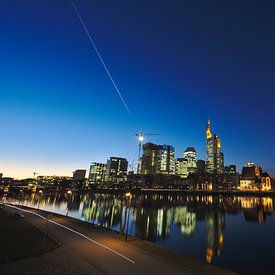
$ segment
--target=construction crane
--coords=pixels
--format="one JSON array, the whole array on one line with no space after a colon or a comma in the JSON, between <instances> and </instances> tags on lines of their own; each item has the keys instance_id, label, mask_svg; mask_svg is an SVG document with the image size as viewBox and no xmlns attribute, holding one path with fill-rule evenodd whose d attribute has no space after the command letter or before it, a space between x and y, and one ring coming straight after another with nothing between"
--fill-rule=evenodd
<instances>
[{"instance_id":1,"label":"construction crane","mask_svg":"<svg viewBox=\"0 0 275 275\"><path fill-rule=\"evenodd\" d=\"M34 173L33 171L34 178L34 180L39 173L35 171Z\"/></svg>"},{"instance_id":2,"label":"construction crane","mask_svg":"<svg viewBox=\"0 0 275 275\"><path fill-rule=\"evenodd\" d=\"M140 170L140 158L142 143L144 140L145 136L154 136L163 135L163 133L145 133L139 132L141 133L136 133L137 139L138 137L139 144L138 157L138 161L137 174L139 174Z\"/></svg>"}]
</instances>

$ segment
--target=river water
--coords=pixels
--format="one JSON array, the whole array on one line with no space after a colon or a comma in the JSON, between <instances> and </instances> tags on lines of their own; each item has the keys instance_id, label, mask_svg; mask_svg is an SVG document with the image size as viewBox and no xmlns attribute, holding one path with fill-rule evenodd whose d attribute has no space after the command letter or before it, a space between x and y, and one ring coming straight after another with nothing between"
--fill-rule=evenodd
<instances>
[{"instance_id":1,"label":"river water","mask_svg":"<svg viewBox=\"0 0 275 275\"><path fill-rule=\"evenodd\" d=\"M130 198L122 194L118 195L110 194L91 194L81 195L56 193L51 195L35 194L21 194L20 203L30 206L69 216L116 230L126 232L130 235L139 237L156 243L162 246L176 250L182 254L192 256L213 264L234 270L242 274L275 274L275 229L274 198L224 196L162 195L150 194L134 195Z\"/></svg>"}]
</instances>

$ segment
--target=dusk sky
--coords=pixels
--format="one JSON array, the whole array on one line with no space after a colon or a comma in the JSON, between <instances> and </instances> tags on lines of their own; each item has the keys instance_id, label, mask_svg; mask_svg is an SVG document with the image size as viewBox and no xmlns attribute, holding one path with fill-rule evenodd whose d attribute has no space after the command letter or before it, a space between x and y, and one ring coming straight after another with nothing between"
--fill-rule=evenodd
<instances>
[{"instance_id":1,"label":"dusk sky","mask_svg":"<svg viewBox=\"0 0 275 275\"><path fill-rule=\"evenodd\" d=\"M126 157L130 164L137 160L138 144L135 132L165 133L161 136L153 136L144 140L162 144L170 144L175 147L176 157L180 157L187 146L196 147L199 159L205 159L206 151L205 128L209 116L212 120L212 129L221 139L226 164L237 164L239 171L245 162L252 161L260 165L271 174L275 176L275 106L275 1L228 1L140 0L134 1L78 0L74 1L99 51L119 89L132 115L128 114L102 65L69 0L0 0L0 95L1 101L0 116L1 128L0 151L0 170L5 176L22 177L32 177L35 170L41 175L72 175L72 171L78 168L88 169L91 161L105 162L108 156Z\"/></svg>"}]
</instances>

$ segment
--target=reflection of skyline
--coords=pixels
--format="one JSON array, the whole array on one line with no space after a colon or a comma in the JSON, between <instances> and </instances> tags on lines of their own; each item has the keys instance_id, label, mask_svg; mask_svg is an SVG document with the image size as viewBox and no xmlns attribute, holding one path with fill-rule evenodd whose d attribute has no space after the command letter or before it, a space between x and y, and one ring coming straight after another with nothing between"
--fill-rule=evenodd
<instances>
[{"instance_id":1,"label":"reflection of skyline","mask_svg":"<svg viewBox=\"0 0 275 275\"><path fill-rule=\"evenodd\" d=\"M196 233L197 223L204 221L206 233L205 237L207 246L205 252L205 258L208 263L212 262L214 257L218 257L221 252L224 240L224 236L223 232L225 228L226 214L235 215L243 213L245 221L251 221L259 223L264 223L267 215L271 215L274 211L274 198L242 197L196 196L147 195L133 195L131 206L131 214L129 226L133 235L154 242L158 240L164 239L173 234L174 228L179 228L180 233L185 237L192 238ZM75 194L71 195L57 193L53 196L41 195L22 195L21 200L24 204L31 205L35 207L39 206L44 209L55 209L60 214L60 209L65 211L65 209L78 211L82 219L102 226L124 231L125 233L126 215L126 202L123 195L97 194L92 194L83 196Z\"/></svg>"},{"instance_id":2,"label":"reflection of skyline","mask_svg":"<svg viewBox=\"0 0 275 275\"><path fill-rule=\"evenodd\" d=\"M207 236L207 245L206 256L205 258L208 263L211 263L214 256L219 256L221 252L224 237L223 236L223 230L225 227L225 213L220 211L215 211L207 213L206 221L207 220L206 224Z\"/></svg>"},{"instance_id":3,"label":"reflection of skyline","mask_svg":"<svg viewBox=\"0 0 275 275\"><path fill-rule=\"evenodd\" d=\"M183 207L176 207L174 217L174 222L175 224L180 226L181 230L181 233L184 235L189 236L193 235L194 232L196 227L196 213L189 211L187 207L185 206Z\"/></svg>"}]
</instances>

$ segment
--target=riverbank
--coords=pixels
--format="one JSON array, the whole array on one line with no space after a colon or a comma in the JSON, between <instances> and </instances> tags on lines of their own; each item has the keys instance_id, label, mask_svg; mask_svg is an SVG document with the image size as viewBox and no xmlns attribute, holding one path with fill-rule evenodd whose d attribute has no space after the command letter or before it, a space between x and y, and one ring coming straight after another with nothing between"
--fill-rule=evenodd
<instances>
[{"instance_id":1,"label":"riverbank","mask_svg":"<svg viewBox=\"0 0 275 275\"><path fill-rule=\"evenodd\" d=\"M275 191L271 190L272 191L252 191L230 190L211 190L213 191L205 190L196 190L176 189L152 188L130 189L117 189L105 188L83 189L78 189L70 188L72 189L64 188L59 190L53 189L54 190L48 189L44 190L41 186L39 189L44 195L47 194L49 195L53 193L55 194L58 193L62 194L68 192L70 189L70 192L78 194L92 194L96 193L103 194L124 194L130 192L137 195L144 194L150 194L173 195L193 195L218 196L220 195L225 196L256 197L275 197ZM9 193L5 193L0 189L0 195L4 195L4 194L8 195L13 194L11 195L21 194L21 187L14 188L14 186ZM25 188L23 193L33 193L32 191Z\"/></svg>"},{"instance_id":2,"label":"riverbank","mask_svg":"<svg viewBox=\"0 0 275 275\"><path fill-rule=\"evenodd\" d=\"M48 229L50 233L63 243L65 247L70 249L75 254L79 256L89 264L93 266L102 274L139 274L143 273L148 274L218 274L236 274L236 273L220 268L213 266L194 258L184 256L173 250L167 249L146 241L130 237L128 242L124 242L124 236L117 233L111 230L99 227L86 222L69 217L55 214L51 214ZM39 226L45 222L45 219L41 219L38 215L47 216L50 212L32 209L30 214L30 209L25 207L20 206L25 213L27 221ZM10 211L16 211L12 207Z\"/></svg>"},{"instance_id":3,"label":"riverbank","mask_svg":"<svg viewBox=\"0 0 275 275\"><path fill-rule=\"evenodd\" d=\"M229 190L214 190L210 191L200 190L196 190L174 189L159 189L151 188L153 189L146 188L144 189L133 189L135 190L129 189L125 190L109 189L103 189L81 190L72 190L72 192L74 192L78 194L96 193L109 194L122 194L128 192L139 195L140 194L150 194L173 195L199 195L212 196L210 195L217 196L221 195L224 196L233 196L248 197L246 196L253 197L275 197L275 191L251 191Z\"/></svg>"}]
</instances>

